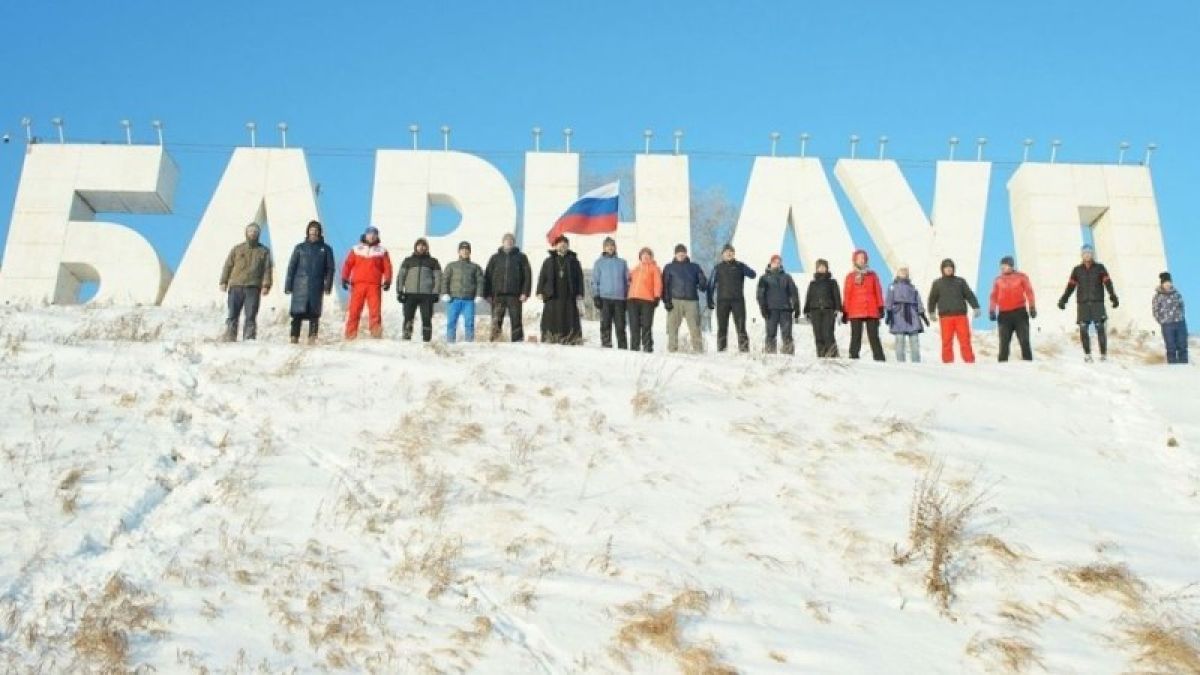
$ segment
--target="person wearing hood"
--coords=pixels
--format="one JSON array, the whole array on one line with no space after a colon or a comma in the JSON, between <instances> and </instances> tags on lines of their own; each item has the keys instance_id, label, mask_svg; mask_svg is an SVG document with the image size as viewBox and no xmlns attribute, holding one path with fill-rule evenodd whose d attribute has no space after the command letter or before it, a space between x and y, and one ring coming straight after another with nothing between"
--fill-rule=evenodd
<instances>
[{"instance_id":1,"label":"person wearing hood","mask_svg":"<svg viewBox=\"0 0 1200 675\"><path fill-rule=\"evenodd\" d=\"M1081 263L1073 268L1066 288L1058 303L1059 310L1064 310L1072 294L1076 292L1077 318L1081 343L1087 363L1092 361L1089 325L1095 324L1101 362L1105 361L1107 356L1106 311L1104 304L1105 291L1107 291L1113 309L1119 308L1119 300L1115 293L1113 282L1104 265L1096 261L1094 248L1090 245L1084 245L1081 250Z\"/></svg>"},{"instance_id":2,"label":"person wearing hood","mask_svg":"<svg viewBox=\"0 0 1200 675\"><path fill-rule=\"evenodd\" d=\"M441 279L441 296L447 306L446 310L447 316L446 341L453 344L456 340L457 326L459 318L463 318L465 338L466 342L473 342L475 337L475 309L476 299L484 297L485 285L483 269L471 260L471 244L467 241L462 241L458 246L458 259L447 265Z\"/></svg>"},{"instance_id":3,"label":"person wearing hood","mask_svg":"<svg viewBox=\"0 0 1200 675\"><path fill-rule=\"evenodd\" d=\"M323 296L331 294L336 267L332 248L324 242L321 222L314 220L308 223L306 230L306 239L294 248L286 273L284 293L291 296L290 309L291 322L290 331L290 341L294 344L299 342L302 321L309 321L308 344L316 343L323 306Z\"/></svg>"},{"instance_id":4,"label":"person wearing hood","mask_svg":"<svg viewBox=\"0 0 1200 675\"><path fill-rule=\"evenodd\" d=\"M811 324L815 342L816 354L819 358L836 358L838 354L835 332L838 313L842 312L841 293L838 283L831 274L827 260L818 258L815 265L815 273L806 290L806 297L802 312Z\"/></svg>"},{"instance_id":5,"label":"person wearing hood","mask_svg":"<svg viewBox=\"0 0 1200 675\"><path fill-rule=\"evenodd\" d=\"M386 292L390 288L393 271L389 253L380 243L379 230L371 225L360 238L360 242L350 250L343 264L341 273L343 289L351 291L345 329L345 338L350 341L357 338L363 306L368 306L369 332L372 338L382 338L381 291Z\"/></svg>"},{"instance_id":6,"label":"person wearing hood","mask_svg":"<svg viewBox=\"0 0 1200 675\"><path fill-rule=\"evenodd\" d=\"M1160 282L1154 294L1152 302L1152 309L1155 320L1160 324L1166 350L1167 364L1188 364L1188 338L1184 302L1181 294L1173 285L1171 274L1163 271L1159 276Z\"/></svg>"},{"instance_id":7,"label":"person wearing hood","mask_svg":"<svg viewBox=\"0 0 1200 675\"><path fill-rule=\"evenodd\" d=\"M722 261L714 266L709 276L710 282L707 292L707 305L710 310L716 310L718 331L717 340L717 348L719 352L726 350L729 319L732 312L738 339L739 352L749 352L749 338L746 328L746 310L744 296L745 279L753 279L757 276L754 270L736 259L736 253L732 244L725 244L721 253Z\"/></svg>"},{"instance_id":8,"label":"person wearing hood","mask_svg":"<svg viewBox=\"0 0 1200 675\"><path fill-rule=\"evenodd\" d=\"M906 362L906 350L914 364L921 362L919 335L929 323L921 296L910 280L908 266L904 265L897 268L896 275L887 292L885 320L895 339L895 352L897 361Z\"/></svg>"},{"instance_id":9,"label":"person wearing hood","mask_svg":"<svg viewBox=\"0 0 1200 675\"><path fill-rule=\"evenodd\" d=\"M653 252L649 247L643 247L639 252L639 262L630 273L628 297L629 332L630 348L635 351L653 352L652 324L656 307L663 294L662 272L655 260Z\"/></svg>"},{"instance_id":10,"label":"person wearing hood","mask_svg":"<svg viewBox=\"0 0 1200 675\"><path fill-rule=\"evenodd\" d=\"M427 240L419 237L414 244L413 253L402 261L396 279L397 301L403 305L403 316L402 339L411 341L416 313L420 311L422 338L423 342L430 342L432 338L432 315L441 284L442 270L439 260L431 256Z\"/></svg>"},{"instance_id":11,"label":"person wearing hood","mask_svg":"<svg viewBox=\"0 0 1200 675\"><path fill-rule=\"evenodd\" d=\"M1011 256L1004 256L1000 262L1000 275L995 278L989 301L989 319L999 324L999 362L1008 362L1012 337L1016 334L1020 348L1022 360L1029 361L1033 359L1030 337L1030 318L1037 318L1037 313L1033 288L1027 276L1023 273L1015 270L1015 259Z\"/></svg>"},{"instance_id":12,"label":"person wearing hood","mask_svg":"<svg viewBox=\"0 0 1200 675\"><path fill-rule=\"evenodd\" d=\"M506 314L510 327L510 338L512 342L523 342L523 304L531 294L532 280L531 267L528 258L516 245L515 235L507 233L503 236L500 248L490 258L486 266L484 276L484 297L490 301L492 314L490 339L493 343L500 339Z\"/></svg>"},{"instance_id":13,"label":"person wearing hood","mask_svg":"<svg viewBox=\"0 0 1200 675\"><path fill-rule=\"evenodd\" d=\"M626 318L629 283L629 271L626 261L618 256L616 242L611 236L604 239L602 255L592 265L591 288L596 309L600 312L600 325L601 347L612 348L612 333L615 325L617 349L627 349Z\"/></svg>"},{"instance_id":14,"label":"person wearing hood","mask_svg":"<svg viewBox=\"0 0 1200 675\"><path fill-rule=\"evenodd\" d=\"M537 296L544 303L540 326L542 341L553 344L574 345L582 344L582 333L579 303L585 292L583 271L577 256L569 247L569 238L561 234L554 240L554 246L541 266L537 287Z\"/></svg>"},{"instance_id":15,"label":"person wearing hood","mask_svg":"<svg viewBox=\"0 0 1200 675\"><path fill-rule=\"evenodd\" d=\"M781 256L777 254L771 257L769 264L757 285L756 299L762 316L766 323L766 331L764 349L766 353L776 353L776 337L778 333L782 340L782 354L794 355L794 344L792 332L792 323L800 316L801 312L798 289L792 277L783 269Z\"/></svg>"},{"instance_id":16,"label":"person wearing hood","mask_svg":"<svg viewBox=\"0 0 1200 675\"><path fill-rule=\"evenodd\" d=\"M676 244L674 251L674 260L663 267L663 304L668 313L667 328L668 352L678 351L678 338L681 325L686 321L691 339L691 345L693 353L704 353L703 340L701 332L699 302L700 294L706 291L708 282L701 267L689 259L686 245Z\"/></svg>"},{"instance_id":17,"label":"person wearing hood","mask_svg":"<svg viewBox=\"0 0 1200 675\"><path fill-rule=\"evenodd\" d=\"M244 313L243 340L256 340L256 320L261 298L269 293L272 284L273 264L270 250L260 242L261 226L252 221L244 230L245 241L234 246L230 251L224 264L219 283L220 290L227 293L227 317L224 341L237 341L239 317Z\"/></svg>"},{"instance_id":18,"label":"person wearing hood","mask_svg":"<svg viewBox=\"0 0 1200 675\"><path fill-rule=\"evenodd\" d=\"M941 336L941 354L943 363L951 363L954 359L953 342L957 340L962 359L966 363L974 363L975 359L971 343L970 322L968 318L968 308L972 308L975 318L980 313L978 300L966 280L955 275L956 267L954 261L948 258L941 262L941 275L932 285L927 299L932 319L938 320Z\"/></svg>"},{"instance_id":19,"label":"person wearing hood","mask_svg":"<svg viewBox=\"0 0 1200 675\"><path fill-rule=\"evenodd\" d=\"M885 313L882 286L877 274L868 267L869 257L865 250L860 249L855 251L852 258L853 270L847 275L843 291L842 305L843 309L842 322L851 324L851 339L849 353L850 359L858 359L861 348L862 334L866 330L874 361L886 361L879 334L879 324Z\"/></svg>"}]
</instances>

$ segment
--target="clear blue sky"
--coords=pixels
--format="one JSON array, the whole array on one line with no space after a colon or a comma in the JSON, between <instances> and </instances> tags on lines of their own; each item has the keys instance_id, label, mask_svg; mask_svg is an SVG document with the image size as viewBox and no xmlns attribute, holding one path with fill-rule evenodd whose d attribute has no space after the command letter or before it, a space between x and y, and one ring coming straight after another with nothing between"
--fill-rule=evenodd
<instances>
[{"instance_id":1,"label":"clear blue sky","mask_svg":"<svg viewBox=\"0 0 1200 675\"><path fill-rule=\"evenodd\" d=\"M426 146L437 144L436 126L450 124L456 149L479 151L509 174L520 204L520 159L535 124L547 129L546 147L558 144L557 130L571 125L587 171L607 172L632 158L587 152L640 149L642 128L654 128L665 151L671 129L684 128L686 149L731 154L693 156L693 186L720 186L740 204L753 153L767 154L771 130L784 133L781 149L795 153L799 132L811 132L810 152L831 162L846 153L848 135L859 133L869 153L881 133L890 136L889 155L900 159L922 203L932 200L932 160L944 156L947 136L990 137L987 153L995 161L982 267L985 276L1012 246L1005 182L1026 136L1036 139L1035 156L1046 156L1050 138L1063 139L1060 161L1114 161L1121 139L1134 143L1129 157L1139 159L1147 141L1161 144L1152 162L1170 265L1189 303L1193 328L1200 319L1200 276L1193 263L1200 239L1188 201L1196 192L1200 152L1195 123L1200 106L1200 3L1193 0L953 2L555 2L536 3L70 2L7 4L0 43L0 128L15 138L0 150L0 240L5 238L21 161L21 116L30 115L40 136L53 136L49 118L64 116L69 139L121 141L120 118L134 119L138 140L151 141L150 119L160 118L182 174L175 215L151 219L118 217L148 235L172 266L177 263L234 145L246 143L245 121L258 121L261 142L276 143L275 122L287 120L291 146L352 149L344 153L311 153L310 170L323 189L319 207L340 249L366 225L371 199L372 147L408 145L407 124L421 123ZM855 241L870 244L852 209L840 196Z\"/></svg>"}]
</instances>

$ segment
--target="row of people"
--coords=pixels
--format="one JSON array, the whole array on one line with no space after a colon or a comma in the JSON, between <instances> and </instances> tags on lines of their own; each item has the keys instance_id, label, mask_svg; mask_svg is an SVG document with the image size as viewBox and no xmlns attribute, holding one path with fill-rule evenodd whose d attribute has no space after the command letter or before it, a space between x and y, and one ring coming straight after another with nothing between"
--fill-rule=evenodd
<instances>
[{"instance_id":1,"label":"row of people","mask_svg":"<svg viewBox=\"0 0 1200 675\"><path fill-rule=\"evenodd\" d=\"M974 362L969 320L980 315L980 305L968 282L957 275L953 260L945 259L925 301L902 265L886 292L865 251L856 250L842 288L832 276L827 260L819 259L802 304L794 278L783 269L781 256L773 255L761 277L737 257L733 245L723 246L720 260L708 274L688 257L686 245L676 245L673 260L660 269L650 248L642 248L633 269L618 254L615 240L607 238L591 272L590 291L600 320L601 345L652 352L654 315L660 301L667 313L668 351L678 351L681 328L687 325L692 351L703 351L700 302L716 315L718 352L727 350L731 318L739 351L750 351L744 292L746 280L758 279L755 300L766 327L764 351L794 353L792 326L802 316L809 320L818 357L838 357L835 329L838 322L850 325L849 358L859 359L864 335L875 360L886 360L879 332L882 323L893 336L896 360L920 361L920 335L933 319L940 324L942 361L953 362L955 343L963 362ZM446 340L454 343L461 320L465 340L474 340L476 299L486 298L492 307L491 340L500 340L507 319L512 342L524 341L523 307L533 291L542 303L541 340L561 344L581 344L582 334L579 302L585 297L585 276L566 236L558 236L535 281L528 258L516 245L514 235L506 234L484 269L471 260L471 243L460 242L457 259L443 269L422 237L394 275L398 303L403 305L402 339L411 341L418 313L423 341L431 341L433 307L440 300L447 308ZM303 322L309 322L308 341L316 341L324 296L331 294L336 270L332 249L324 242L321 223L311 221L304 241L294 248L287 270L285 292L290 295L291 340L298 343ZM356 339L365 305L370 336L382 336L381 301L393 283L392 262L376 228L368 227L339 270L342 285L350 294L344 337ZM272 277L270 252L259 241L259 225L246 227L246 240L230 251L221 278L221 289L228 292L227 340L237 338L239 314L245 313L244 338L254 339L258 297L269 292ZM989 299L989 318L999 325L999 360L1008 361L1012 338L1016 336L1022 359L1031 361L1030 322L1038 313L1029 277L1016 270L1012 256L1003 257ZM1114 308L1119 304L1110 275L1086 245L1058 304L1061 310L1076 293L1077 317L1085 358L1091 361L1090 327L1095 326L1101 360L1107 356L1105 292ZM1162 325L1170 363L1187 362L1187 343L1182 298L1164 271L1153 301L1154 316Z\"/></svg>"}]
</instances>

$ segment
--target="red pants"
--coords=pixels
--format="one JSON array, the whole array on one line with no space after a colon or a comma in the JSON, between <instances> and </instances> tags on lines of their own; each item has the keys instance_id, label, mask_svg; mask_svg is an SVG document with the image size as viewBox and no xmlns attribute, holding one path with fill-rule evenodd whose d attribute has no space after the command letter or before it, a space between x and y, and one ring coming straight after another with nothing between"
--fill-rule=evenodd
<instances>
[{"instance_id":1,"label":"red pants","mask_svg":"<svg viewBox=\"0 0 1200 675\"><path fill-rule=\"evenodd\" d=\"M356 339L358 332L364 301L368 307L369 325L369 330L372 337L380 338L382 334L381 317L381 286L377 284L356 283L351 286L350 299L345 329L345 339Z\"/></svg>"},{"instance_id":2,"label":"red pants","mask_svg":"<svg viewBox=\"0 0 1200 675\"><path fill-rule=\"evenodd\" d=\"M954 362L953 341L957 337L962 358L965 363L974 363L975 359L971 344L969 319L966 315L940 317L941 340L942 350L942 362L947 363Z\"/></svg>"}]
</instances>

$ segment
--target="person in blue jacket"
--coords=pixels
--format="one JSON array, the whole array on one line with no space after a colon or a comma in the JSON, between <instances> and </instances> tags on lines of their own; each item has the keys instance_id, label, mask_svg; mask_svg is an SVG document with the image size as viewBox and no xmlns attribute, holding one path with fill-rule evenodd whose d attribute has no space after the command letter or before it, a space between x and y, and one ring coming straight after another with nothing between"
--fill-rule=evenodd
<instances>
[{"instance_id":1,"label":"person in blue jacket","mask_svg":"<svg viewBox=\"0 0 1200 675\"><path fill-rule=\"evenodd\" d=\"M738 339L739 352L749 352L750 345L746 325L746 309L744 297L745 279L754 279L757 275L753 269L736 259L736 252L732 244L726 244L722 250L722 261L713 267L707 292L707 305L710 311L716 309L718 330L717 341L718 352L726 351L729 319L732 312Z\"/></svg>"},{"instance_id":2,"label":"person in blue jacket","mask_svg":"<svg viewBox=\"0 0 1200 675\"><path fill-rule=\"evenodd\" d=\"M667 322L668 352L678 351L678 336L681 324L686 321L690 333L692 352L703 353L703 339L701 333L699 303L700 293L706 292L708 282L700 266L689 259L686 245L680 243L674 248L675 258L663 268L663 304L668 313Z\"/></svg>"},{"instance_id":3,"label":"person in blue jacket","mask_svg":"<svg viewBox=\"0 0 1200 675\"><path fill-rule=\"evenodd\" d=\"M331 247L324 242L322 224L314 220L307 225L306 239L294 248L287 270L284 292L291 296L289 312L291 316L290 343L298 344L303 320L309 321L308 344L316 343L323 306L323 296L332 292L336 264Z\"/></svg>"},{"instance_id":4,"label":"person in blue jacket","mask_svg":"<svg viewBox=\"0 0 1200 675\"><path fill-rule=\"evenodd\" d=\"M594 305L600 313L601 346L605 348L612 348L612 333L615 324L617 349L627 349L626 316L626 302L629 286L629 271L626 261L618 256L616 242L612 237L607 237L603 243L603 253L595 262L592 269L591 286Z\"/></svg>"}]
</instances>

